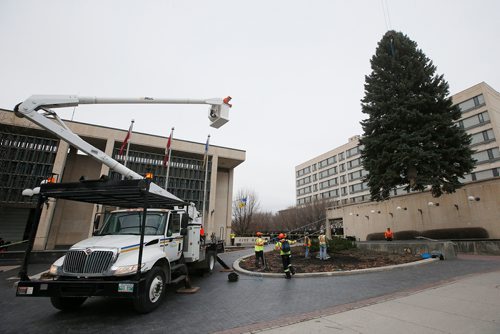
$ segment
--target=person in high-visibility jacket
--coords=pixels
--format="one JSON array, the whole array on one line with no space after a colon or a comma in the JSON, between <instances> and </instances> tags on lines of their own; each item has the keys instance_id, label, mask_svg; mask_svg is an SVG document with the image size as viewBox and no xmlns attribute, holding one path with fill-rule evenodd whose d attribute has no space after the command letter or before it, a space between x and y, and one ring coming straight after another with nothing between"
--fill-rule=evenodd
<instances>
[{"instance_id":1,"label":"person in high-visibility jacket","mask_svg":"<svg viewBox=\"0 0 500 334\"><path fill-rule=\"evenodd\" d=\"M282 260L284 272L288 280L292 277L290 276L295 274L295 269L291 263L291 252L290 245L296 242L291 240L286 239L286 234L280 233L278 236L278 241L275 246L275 250L279 250Z\"/></svg>"},{"instance_id":2,"label":"person in high-visibility jacket","mask_svg":"<svg viewBox=\"0 0 500 334\"><path fill-rule=\"evenodd\" d=\"M235 238L236 234L234 233L230 233L230 236L231 246L234 246L235 240Z\"/></svg>"},{"instance_id":3,"label":"person in high-visibility jacket","mask_svg":"<svg viewBox=\"0 0 500 334\"><path fill-rule=\"evenodd\" d=\"M309 252L311 245L311 240L308 232L305 232L304 241L305 253L305 257L306 259L309 258Z\"/></svg>"},{"instance_id":4,"label":"person in high-visibility jacket","mask_svg":"<svg viewBox=\"0 0 500 334\"><path fill-rule=\"evenodd\" d=\"M319 256L320 260L326 260L327 258L327 240L326 235L325 235L323 230L321 230L320 233L319 237L318 235L319 249Z\"/></svg>"},{"instance_id":5,"label":"person in high-visibility jacket","mask_svg":"<svg viewBox=\"0 0 500 334\"><path fill-rule=\"evenodd\" d=\"M262 237L262 233L261 232L257 232L256 234L257 238L255 240L255 244L254 248L255 252L255 265L258 269L260 266L260 262L262 262L262 265L265 266L264 257L264 247L265 241Z\"/></svg>"}]
</instances>

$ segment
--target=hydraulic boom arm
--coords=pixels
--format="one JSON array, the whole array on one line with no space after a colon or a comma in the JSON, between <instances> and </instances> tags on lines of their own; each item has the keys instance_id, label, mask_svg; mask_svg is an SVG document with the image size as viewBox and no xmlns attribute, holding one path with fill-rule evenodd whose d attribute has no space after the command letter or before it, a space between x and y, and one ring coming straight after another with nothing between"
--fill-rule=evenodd
<instances>
[{"instance_id":1,"label":"hydraulic boom arm","mask_svg":"<svg viewBox=\"0 0 500 334\"><path fill-rule=\"evenodd\" d=\"M25 117L34 123L53 134L85 153L104 164L127 179L142 179L143 177L112 158L97 148L91 145L70 130L64 122L60 119L56 113L48 108L57 108L77 106L80 104L206 104L210 105L209 117L211 127L219 128L228 121L228 111L231 106L229 102L232 98L199 100L191 99L158 99L150 97L136 98L116 98L94 97L80 97L72 95L34 95L29 98L15 107L15 114L19 117ZM152 182L150 186L150 191L158 193L170 198L179 199Z\"/></svg>"}]
</instances>

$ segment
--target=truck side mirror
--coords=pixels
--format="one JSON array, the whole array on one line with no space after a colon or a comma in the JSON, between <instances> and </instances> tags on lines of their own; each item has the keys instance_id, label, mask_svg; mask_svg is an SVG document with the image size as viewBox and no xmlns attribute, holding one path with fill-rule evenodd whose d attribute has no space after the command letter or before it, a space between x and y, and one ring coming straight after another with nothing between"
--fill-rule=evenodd
<instances>
[{"instance_id":1,"label":"truck side mirror","mask_svg":"<svg viewBox=\"0 0 500 334\"><path fill-rule=\"evenodd\" d=\"M99 228L100 220L101 217L100 214L96 214L96 215L93 222L93 235L95 235Z\"/></svg>"},{"instance_id":2,"label":"truck side mirror","mask_svg":"<svg viewBox=\"0 0 500 334\"><path fill-rule=\"evenodd\" d=\"M185 214L182 214L181 223L181 228L185 228L184 229L188 227L189 222L189 218L187 213L183 213Z\"/></svg>"}]
</instances>

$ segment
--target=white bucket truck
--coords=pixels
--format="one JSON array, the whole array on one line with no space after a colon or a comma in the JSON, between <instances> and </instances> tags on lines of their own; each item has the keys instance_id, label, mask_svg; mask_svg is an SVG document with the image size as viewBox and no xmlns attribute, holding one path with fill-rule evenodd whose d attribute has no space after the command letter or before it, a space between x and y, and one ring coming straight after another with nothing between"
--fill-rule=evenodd
<instances>
[{"instance_id":1,"label":"white bucket truck","mask_svg":"<svg viewBox=\"0 0 500 334\"><path fill-rule=\"evenodd\" d=\"M216 261L223 263L216 254L224 251L223 241L209 240L199 237L203 219L192 203L187 203L113 159L72 132L50 108L65 107L94 103L143 103L210 104L209 118L212 126L217 128L227 123L230 97L223 99L195 100L141 98L135 99L104 98L68 96L33 96L15 107L16 115L27 118L41 127L106 165L123 176L123 180L111 180L104 176L97 180L68 183L43 183L38 190L39 196L35 217L21 271L16 294L22 297L50 297L53 306L61 310L76 309L92 296L103 296L133 299L134 308L141 313L147 313L159 306L165 295L166 285L183 281L186 289L191 288L188 274L190 267L203 272L212 272ZM124 208L110 212L100 227L97 219L93 236L74 245L50 267L49 274L42 279L29 279L27 268L43 205L48 198L64 199Z\"/></svg>"}]
</instances>

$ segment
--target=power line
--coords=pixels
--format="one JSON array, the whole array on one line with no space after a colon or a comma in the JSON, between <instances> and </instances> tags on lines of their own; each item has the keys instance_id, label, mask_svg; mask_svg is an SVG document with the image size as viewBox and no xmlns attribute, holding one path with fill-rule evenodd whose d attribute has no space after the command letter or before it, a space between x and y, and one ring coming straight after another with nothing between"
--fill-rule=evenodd
<instances>
[{"instance_id":1,"label":"power line","mask_svg":"<svg viewBox=\"0 0 500 334\"><path fill-rule=\"evenodd\" d=\"M390 18L389 8L387 2L387 0L381 0L381 4L383 12L386 29L387 30L391 30L392 28L392 26Z\"/></svg>"}]
</instances>

